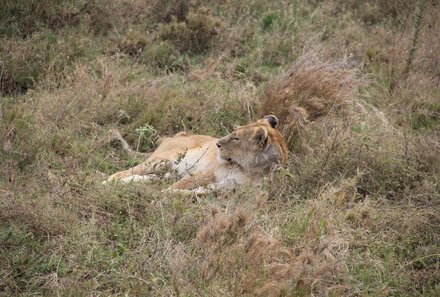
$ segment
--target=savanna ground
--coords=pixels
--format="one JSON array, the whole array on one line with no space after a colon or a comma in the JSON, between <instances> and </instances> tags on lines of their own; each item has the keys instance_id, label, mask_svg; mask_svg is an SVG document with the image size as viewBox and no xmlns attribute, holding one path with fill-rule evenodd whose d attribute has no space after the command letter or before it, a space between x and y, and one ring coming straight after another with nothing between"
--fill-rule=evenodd
<instances>
[{"instance_id":1,"label":"savanna ground","mask_svg":"<svg viewBox=\"0 0 440 297\"><path fill-rule=\"evenodd\" d=\"M440 2L427 0L307 1L111 0L77 1L49 0L3 0L0 5L0 135L0 296L56 295L61 296L119 295L131 296L440 296ZM273 172L261 189L240 188L234 193L219 193L196 199L163 193L168 184L100 185L107 175L142 162L139 155L127 153L109 141L109 131L116 127L138 152L153 151L160 137L183 131L223 137L236 125L245 124L271 112L278 116L290 148L289 167Z\"/></svg>"}]
</instances>

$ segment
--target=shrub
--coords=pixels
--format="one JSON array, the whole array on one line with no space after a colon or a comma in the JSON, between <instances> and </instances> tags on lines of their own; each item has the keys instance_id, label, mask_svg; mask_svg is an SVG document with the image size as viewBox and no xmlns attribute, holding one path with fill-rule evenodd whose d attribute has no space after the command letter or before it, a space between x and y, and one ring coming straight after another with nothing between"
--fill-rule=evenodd
<instances>
[{"instance_id":1,"label":"shrub","mask_svg":"<svg viewBox=\"0 0 440 297\"><path fill-rule=\"evenodd\" d=\"M153 67L163 69L168 71L178 69L184 69L185 65L181 55L179 53L174 46L167 41L163 41L161 42L157 42L146 48L142 55L139 59L144 63Z\"/></svg>"},{"instance_id":2,"label":"shrub","mask_svg":"<svg viewBox=\"0 0 440 297\"><path fill-rule=\"evenodd\" d=\"M148 37L144 34L141 33L137 31L133 31L131 30L119 40L118 45L119 50L124 53L130 56L134 56L136 57L141 55L144 49L148 43Z\"/></svg>"},{"instance_id":3,"label":"shrub","mask_svg":"<svg viewBox=\"0 0 440 297\"><path fill-rule=\"evenodd\" d=\"M175 18L178 22L183 22L186 18L189 11L189 5L188 0L157 0L153 2L151 10L151 17L157 22L162 22L167 23L171 22Z\"/></svg>"},{"instance_id":4,"label":"shrub","mask_svg":"<svg viewBox=\"0 0 440 297\"><path fill-rule=\"evenodd\" d=\"M262 17L262 26L263 30L267 30L271 28L277 21L279 18L279 16L277 12L269 12Z\"/></svg>"},{"instance_id":5,"label":"shrub","mask_svg":"<svg viewBox=\"0 0 440 297\"><path fill-rule=\"evenodd\" d=\"M220 21L211 14L210 11L204 8L201 8L195 12L190 12L184 22L180 22L175 18L168 24L160 24L159 32L160 39L167 40L171 43L181 52L189 52L194 54L198 54L206 52L211 48L216 36L218 35L220 25Z\"/></svg>"}]
</instances>

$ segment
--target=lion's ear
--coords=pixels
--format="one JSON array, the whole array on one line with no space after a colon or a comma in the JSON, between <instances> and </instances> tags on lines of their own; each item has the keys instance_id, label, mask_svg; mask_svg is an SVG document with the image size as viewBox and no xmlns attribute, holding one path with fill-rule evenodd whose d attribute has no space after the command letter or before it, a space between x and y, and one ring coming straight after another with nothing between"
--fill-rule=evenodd
<instances>
[{"instance_id":1,"label":"lion's ear","mask_svg":"<svg viewBox=\"0 0 440 297\"><path fill-rule=\"evenodd\" d=\"M263 147L265 147L267 143L268 139L268 132L265 127L260 127L255 133L254 135L255 139L259 145L260 144Z\"/></svg>"},{"instance_id":2,"label":"lion's ear","mask_svg":"<svg viewBox=\"0 0 440 297\"><path fill-rule=\"evenodd\" d=\"M263 120L265 120L272 128L276 128L277 124L278 126L278 122L279 122L277 117L273 115L268 115L264 117Z\"/></svg>"}]
</instances>

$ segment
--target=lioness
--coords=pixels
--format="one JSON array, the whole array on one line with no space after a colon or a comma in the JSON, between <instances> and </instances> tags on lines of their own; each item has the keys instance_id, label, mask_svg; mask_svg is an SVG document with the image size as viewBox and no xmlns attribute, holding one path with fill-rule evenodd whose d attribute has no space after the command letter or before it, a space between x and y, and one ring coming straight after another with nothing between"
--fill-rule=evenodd
<instances>
[{"instance_id":1,"label":"lioness","mask_svg":"<svg viewBox=\"0 0 440 297\"><path fill-rule=\"evenodd\" d=\"M188 135L184 132L179 133L173 137L164 139L156 150L141 164L127 170L116 173L109 177L104 183L120 179L124 182L152 180L158 179L160 175L166 172L176 175L178 180L170 186L171 191L192 191L196 193L204 193L215 190L232 189L238 184L251 184L255 185L260 184L264 174L277 165L284 165L287 160L287 147L284 139L280 132L275 129L279 120L272 114L254 123L239 127L229 135L219 139L203 135Z\"/></svg>"}]
</instances>

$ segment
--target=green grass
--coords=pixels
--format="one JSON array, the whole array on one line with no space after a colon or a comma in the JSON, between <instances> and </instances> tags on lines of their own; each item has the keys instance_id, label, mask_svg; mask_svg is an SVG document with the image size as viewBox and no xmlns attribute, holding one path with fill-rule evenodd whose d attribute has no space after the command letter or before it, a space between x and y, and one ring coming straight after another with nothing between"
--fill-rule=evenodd
<instances>
[{"instance_id":1,"label":"green grass","mask_svg":"<svg viewBox=\"0 0 440 297\"><path fill-rule=\"evenodd\" d=\"M416 1L310 1L274 1L250 0L234 3L203 0L201 8L189 1L129 1L29 1L8 2L0 13L0 107L0 296L58 295L63 296L103 295L154 296L435 296L439 295L440 195L439 89L437 83L440 61L438 7L427 1L422 18L418 18L417 43L413 44ZM167 136L182 131L221 136L262 116L267 107L277 111L290 146L289 165L267 177L261 190L242 186L233 193L220 193L197 199L166 193L167 183L102 186L105 176L141 163L141 157L128 155L110 144L107 131L116 127L130 144L144 153L157 146L157 136ZM299 107L312 110L327 109L311 123L299 123L289 110ZM283 97L275 87L284 84L296 97ZM331 98L348 101L336 108L324 100ZM293 86L284 74L296 70ZM411 68L405 70L411 48Z\"/></svg>"}]
</instances>

